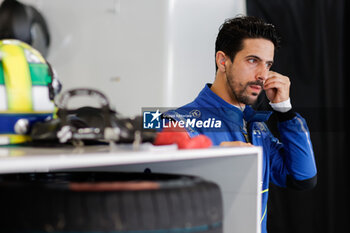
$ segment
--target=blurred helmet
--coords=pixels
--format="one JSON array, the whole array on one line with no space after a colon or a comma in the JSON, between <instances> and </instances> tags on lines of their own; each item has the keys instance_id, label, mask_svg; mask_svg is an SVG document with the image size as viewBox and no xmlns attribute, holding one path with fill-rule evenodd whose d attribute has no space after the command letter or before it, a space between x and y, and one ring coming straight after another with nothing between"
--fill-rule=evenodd
<instances>
[{"instance_id":1,"label":"blurred helmet","mask_svg":"<svg viewBox=\"0 0 350 233\"><path fill-rule=\"evenodd\" d=\"M42 121L54 115L55 107L53 100L55 96L59 93L61 86L49 64L38 51L27 44L18 40L9 39L0 40L0 145L23 143L31 139L26 134L30 130L30 126L38 121Z\"/></svg>"},{"instance_id":2,"label":"blurred helmet","mask_svg":"<svg viewBox=\"0 0 350 233\"><path fill-rule=\"evenodd\" d=\"M17 39L29 44L36 49L45 57L48 53L50 42L50 35L48 26L42 14L34 7L15 0L4 0L0 6L0 39Z\"/></svg>"}]
</instances>

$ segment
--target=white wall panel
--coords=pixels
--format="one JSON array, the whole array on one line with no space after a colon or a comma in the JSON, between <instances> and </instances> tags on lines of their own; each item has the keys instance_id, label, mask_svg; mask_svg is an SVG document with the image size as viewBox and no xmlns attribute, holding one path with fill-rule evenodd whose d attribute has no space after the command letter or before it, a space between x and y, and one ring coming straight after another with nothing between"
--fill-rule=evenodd
<instances>
[{"instance_id":1,"label":"white wall panel","mask_svg":"<svg viewBox=\"0 0 350 233\"><path fill-rule=\"evenodd\" d=\"M193 100L204 86L208 82L213 82L215 75L215 42L219 27L223 23L225 19L241 14L245 13L245 1L239 0L172 0L170 6L168 28L168 34L169 38L168 45L168 57L167 94L166 104L169 106L180 106Z\"/></svg>"}]
</instances>

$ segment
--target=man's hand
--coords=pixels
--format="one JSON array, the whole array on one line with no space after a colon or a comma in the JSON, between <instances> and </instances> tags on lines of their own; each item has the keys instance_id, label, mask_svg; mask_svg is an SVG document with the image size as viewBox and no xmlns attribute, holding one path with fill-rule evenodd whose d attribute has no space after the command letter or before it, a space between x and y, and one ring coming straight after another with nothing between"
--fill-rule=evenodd
<instances>
[{"instance_id":1,"label":"man's hand","mask_svg":"<svg viewBox=\"0 0 350 233\"><path fill-rule=\"evenodd\" d=\"M267 98L273 103L279 103L285 101L289 99L290 83L290 82L289 78L278 73L277 72L269 71L269 73L268 77L265 81L264 84L264 88Z\"/></svg>"},{"instance_id":2,"label":"man's hand","mask_svg":"<svg viewBox=\"0 0 350 233\"><path fill-rule=\"evenodd\" d=\"M221 142L220 145L221 146L231 147L246 146L254 146L250 143L243 142L241 141L223 141L225 142Z\"/></svg>"}]
</instances>

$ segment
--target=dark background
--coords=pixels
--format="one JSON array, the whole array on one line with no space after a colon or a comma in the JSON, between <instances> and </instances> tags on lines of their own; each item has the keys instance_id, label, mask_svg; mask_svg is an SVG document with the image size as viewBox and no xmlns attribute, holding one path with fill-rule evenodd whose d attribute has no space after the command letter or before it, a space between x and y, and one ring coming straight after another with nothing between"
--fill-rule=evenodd
<instances>
[{"instance_id":1,"label":"dark background","mask_svg":"<svg viewBox=\"0 0 350 233\"><path fill-rule=\"evenodd\" d=\"M318 183L315 189L308 191L296 191L280 188L271 183L269 194L268 233L274 233L325 232L329 233L338 232L350 232L347 225L350 220L349 189L349 175L348 170L349 156L346 152L346 144L349 138L346 129L345 112L347 107L345 103L348 98L349 79L348 48L346 30L348 26L348 17L346 13L349 8L349 0L247 0L247 11L248 15L258 16L275 25L281 37L281 48L275 53L275 62L272 69L289 77L291 81L291 99L293 108L307 119L310 130L318 172ZM272 118L270 125L274 123Z\"/></svg>"}]
</instances>

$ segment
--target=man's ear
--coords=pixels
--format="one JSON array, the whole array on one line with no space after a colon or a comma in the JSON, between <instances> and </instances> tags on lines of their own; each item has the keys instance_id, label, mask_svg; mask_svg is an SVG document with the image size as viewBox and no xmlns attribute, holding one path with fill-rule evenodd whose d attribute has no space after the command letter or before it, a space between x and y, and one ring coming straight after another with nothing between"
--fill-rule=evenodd
<instances>
[{"instance_id":1,"label":"man's ear","mask_svg":"<svg viewBox=\"0 0 350 233\"><path fill-rule=\"evenodd\" d=\"M226 68L226 56L224 52L220 51L219 50L216 54L216 64L218 68L221 72L225 72Z\"/></svg>"}]
</instances>

